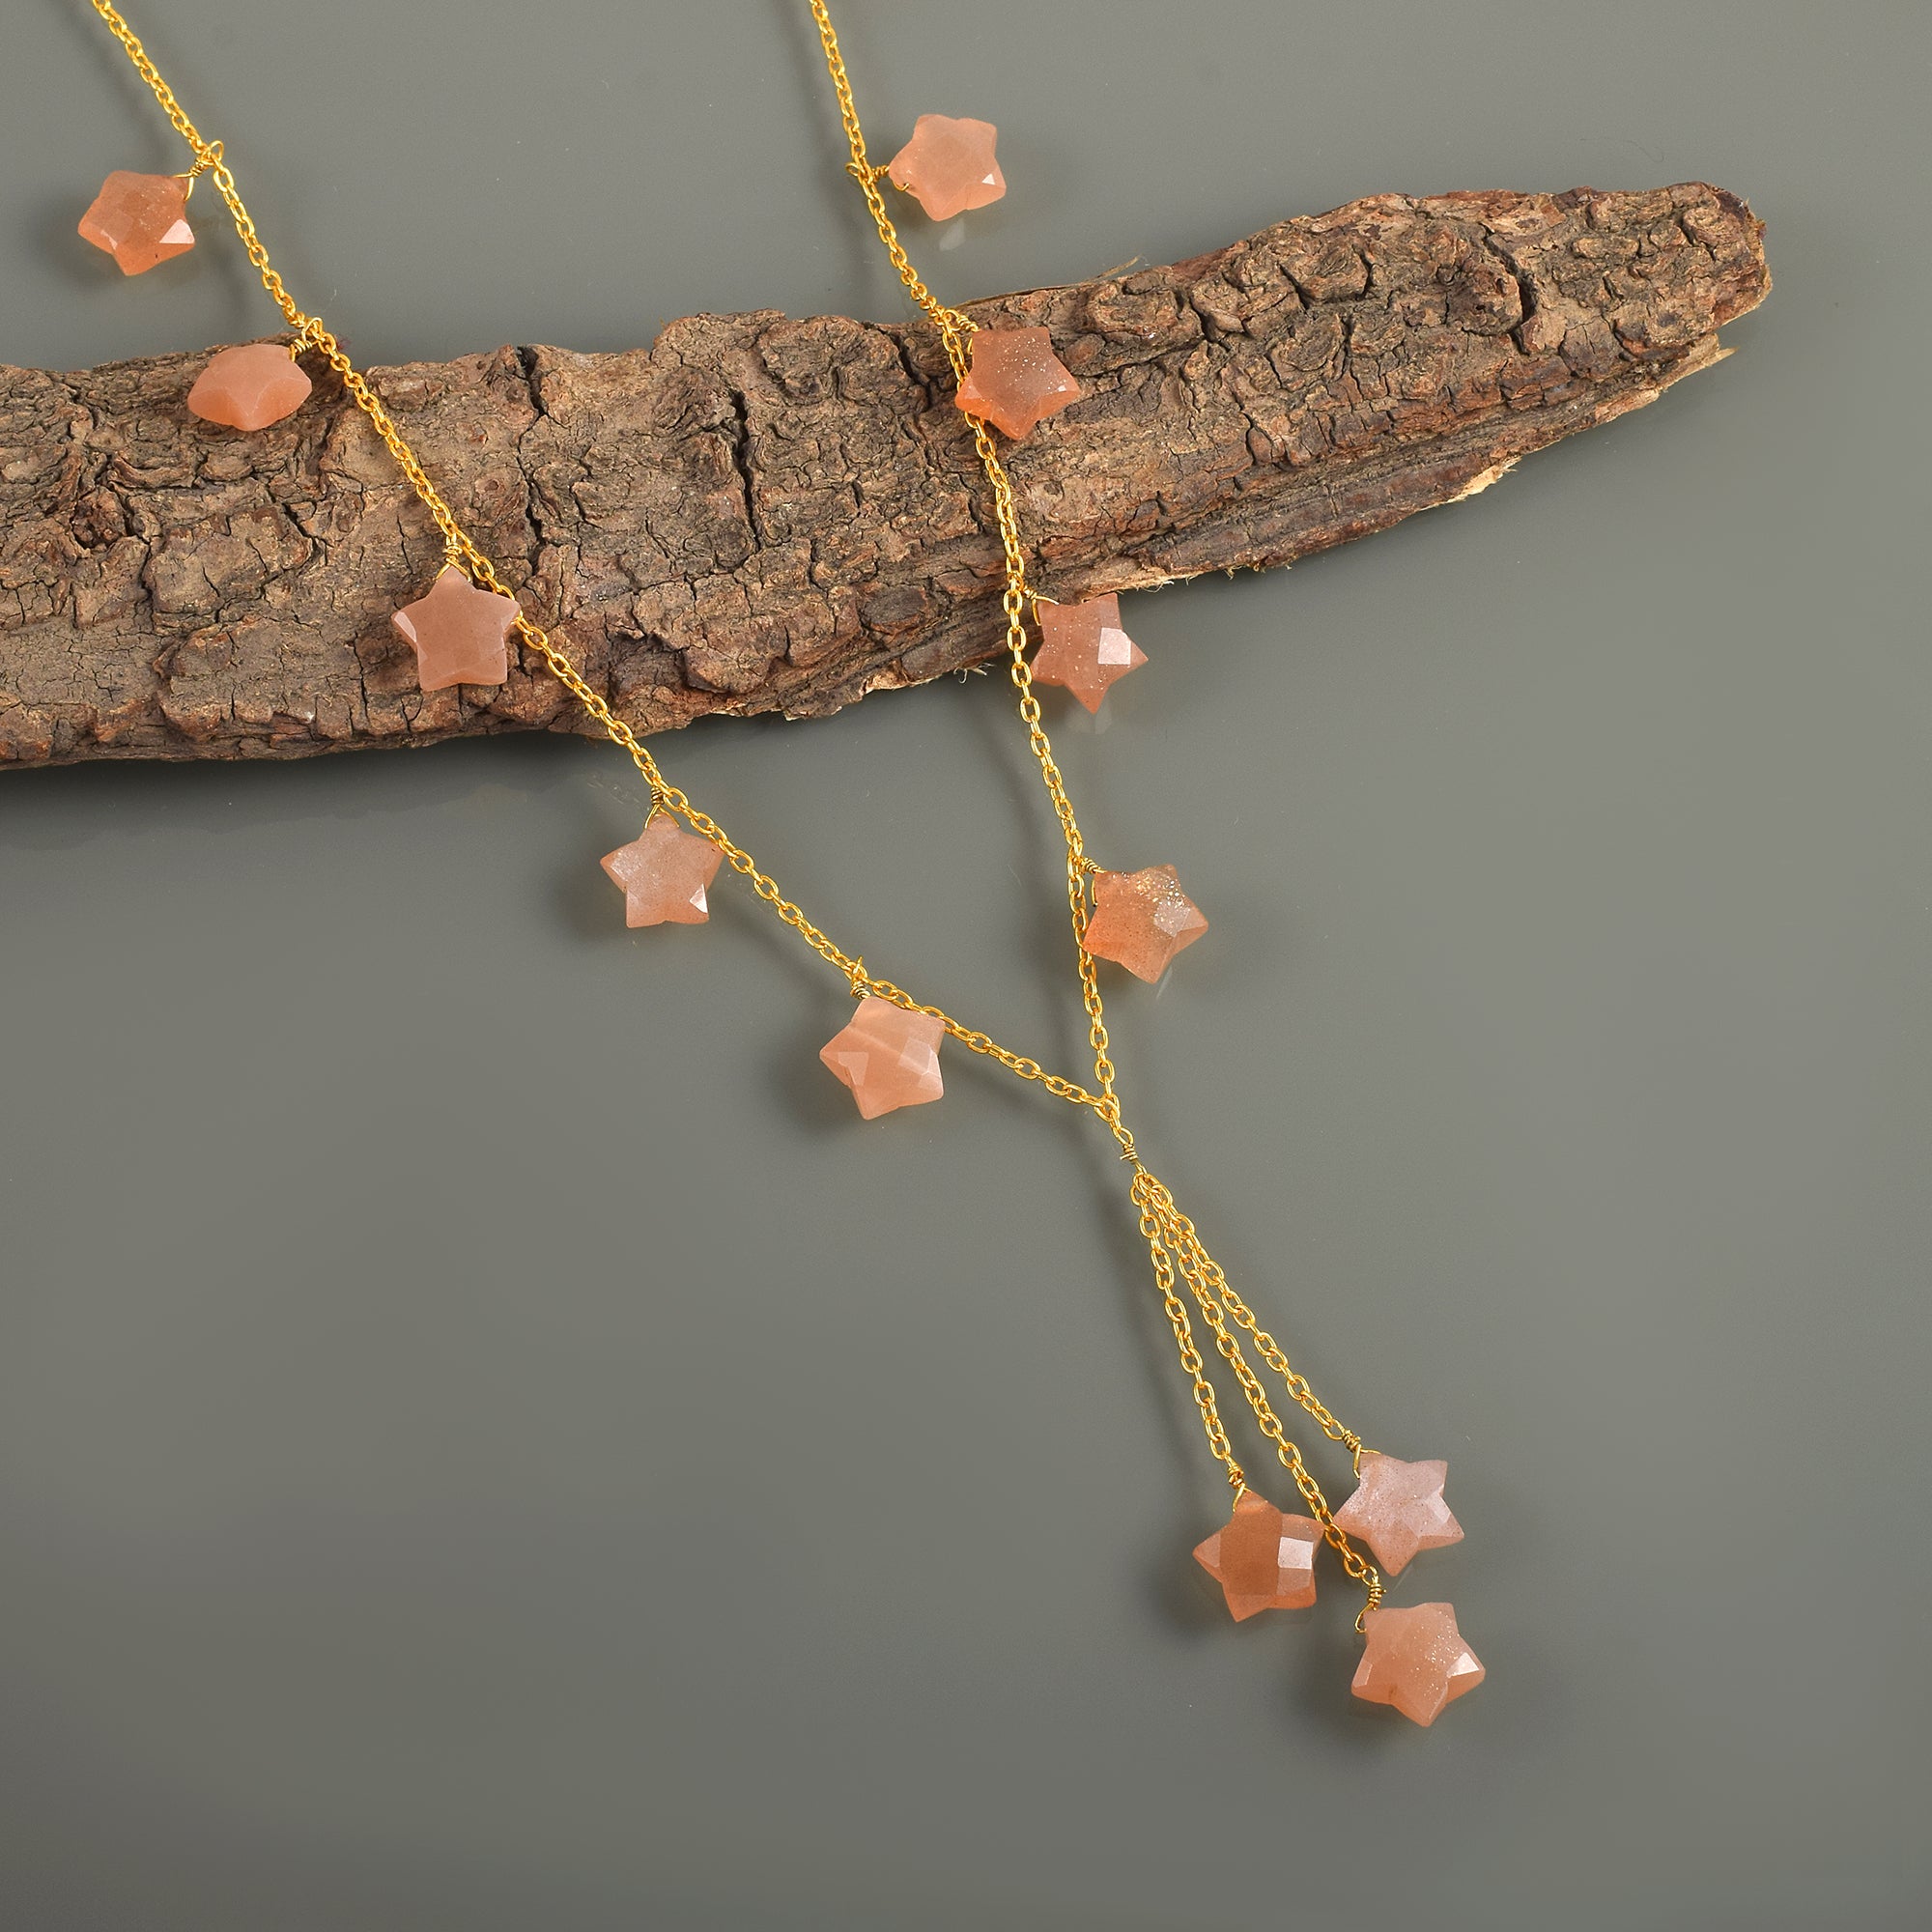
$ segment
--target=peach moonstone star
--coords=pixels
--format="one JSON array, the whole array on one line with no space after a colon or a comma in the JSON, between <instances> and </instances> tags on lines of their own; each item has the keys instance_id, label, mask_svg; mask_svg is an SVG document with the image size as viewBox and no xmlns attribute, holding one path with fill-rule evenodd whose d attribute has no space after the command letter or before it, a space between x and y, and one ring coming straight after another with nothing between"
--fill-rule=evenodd
<instances>
[{"instance_id":1,"label":"peach moonstone star","mask_svg":"<svg viewBox=\"0 0 1932 1932\"><path fill-rule=\"evenodd\" d=\"M1389 1704L1421 1726L1429 1726L1447 1705L1484 1682L1485 1669L1459 1634L1453 1607L1445 1602L1397 1608L1381 1606L1368 1610L1364 1618L1366 1648L1350 1686L1355 1696L1371 1702Z\"/></svg>"},{"instance_id":2,"label":"peach moonstone star","mask_svg":"<svg viewBox=\"0 0 1932 1932\"><path fill-rule=\"evenodd\" d=\"M428 594L393 612L392 624L417 651L419 687L427 692L462 684L499 685L508 680L507 639L519 613L515 599L481 589L456 565L444 565Z\"/></svg>"},{"instance_id":3,"label":"peach moonstone star","mask_svg":"<svg viewBox=\"0 0 1932 1932\"><path fill-rule=\"evenodd\" d=\"M955 391L955 403L966 414L982 417L1009 438L1024 438L1037 423L1078 400L1082 392L1077 382L1053 352L1050 332L1044 327L980 328L972 337L968 375Z\"/></svg>"},{"instance_id":4,"label":"peach moonstone star","mask_svg":"<svg viewBox=\"0 0 1932 1932\"><path fill-rule=\"evenodd\" d=\"M1446 1461L1406 1462L1366 1450L1361 1457L1359 1488L1333 1516L1338 1528L1368 1543L1385 1575L1397 1576L1419 1551L1449 1546L1462 1540L1464 1533L1442 1498Z\"/></svg>"},{"instance_id":5,"label":"peach moonstone star","mask_svg":"<svg viewBox=\"0 0 1932 1932\"><path fill-rule=\"evenodd\" d=\"M600 865L626 894L626 925L635 928L665 923L696 923L708 921L707 889L723 861L723 852L709 840L682 830L668 813L660 812L649 818L638 839L605 856Z\"/></svg>"},{"instance_id":6,"label":"peach moonstone star","mask_svg":"<svg viewBox=\"0 0 1932 1932\"><path fill-rule=\"evenodd\" d=\"M937 1052L945 1031L943 1022L929 1014L909 1011L883 998L868 996L861 1000L851 1022L821 1049L821 1060L851 1091L863 1118L869 1120L898 1108L938 1100L944 1092Z\"/></svg>"},{"instance_id":7,"label":"peach moonstone star","mask_svg":"<svg viewBox=\"0 0 1932 1932\"><path fill-rule=\"evenodd\" d=\"M1194 1548L1195 1559L1221 1584L1231 1615L1238 1622L1266 1609L1299 1607L1315 1602L1314 1558L1323 1537L1321 1527L1313 1519L1286 1515L1253 1492L1244 1492L1236 1501L1229 1523Z\"/></svg>"},{"instance_id":8,"label":"peach moonstone star","mask_svg":"<svg viewBox=\"0 0 1932 1932\"><path fill-rule=\"evenodd\" d=\"M946 220L963 212L987 205L1005 195L1007 185L994 155L997 130L993 123L925 113L917 118L911 138L887 165L886 173L895 185L912 194L931 219Z\"/></svg>"},{"instance_id":9,"label":"peach moonstone star","mask_svg":"<svg viewBox=\"0 0 1932 1932\"><path fill-rule=\"evenodd\" d=\"M1094 908L1082 934L1083 949L1093 956L1113 960L1148 982L1157 981L1174 956L1207 931L1209 923L1181 890L1173 866L1157 866L1130 873L1097 872L1094 879Z\"/></svg>"},{"instance_id":10,"label":"peach moonstone star","mask_svg":"<svg viewBox=\"0 0 1932 1932\"><path fill-rule=\"evenodd\" d=\"M192 248L195 240L185 216L187 189L182 177L117 170L107 176L98 196L80 219L77 231L82 238L110 255L125 275L139 274Z\"/></svg>"},{"instance_id":11,"label":"peach moonstone star","mask_svg":"<svg viewBox=\"0 0 1932 1932\"><path fill-rule=\"evenodd\" d=\"M1112 684L1148 661L1145 655L1121 627L1117 595L1110 594L1068 605L1041 604L1037 612L1043 640L1030 667L1035 681L1066 688L1091 712L1096 712Z\"/></svg>"},{"instance_id":12,"label":"peach moonstone star","mask_svg":"<svg viewBox=\"0 0 1932 1932\"><path fill-rule=\"evenodd\" d=\"M187 394L186 407L201 419L246 432L260 431L293 414L311 393L312 382L291 356L285 344L260 341L224 350L210 358Z\"/></svg>"}]
</instances>

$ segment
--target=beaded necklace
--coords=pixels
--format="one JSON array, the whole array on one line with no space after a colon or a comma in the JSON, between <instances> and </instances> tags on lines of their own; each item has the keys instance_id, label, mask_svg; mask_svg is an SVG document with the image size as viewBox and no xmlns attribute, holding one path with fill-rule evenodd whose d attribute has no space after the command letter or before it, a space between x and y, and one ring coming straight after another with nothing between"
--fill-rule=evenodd
<instances>
[{"instance_id":1,"label":"beaded necklace","mask_svg":"<svg viewBox=\"0 0 1932 1932\"><path fill-rule=\"evenodd\" d=\"M706 922L709 887L726 866L844 980L857 1009L820 1055L867 1119L942 1097L941 1049L949 1040L1096 1118L1116 1141L1155 1283L1209 1448L1234 1494L1231 1518L1192 1552L1222 1589L1234 1619L1314 1603L1317 1555L1325 1546L1365 1598L1354 1626L1365 1641L1352 1690L1426 1725L1485 1675L1446 1603L1388 1605L1384 1587L1419 1551L1458 1542L1463 1533L1442 1499L1445 1463L1378 1454L1324 1405L1210 1256L1192 1222L1140 1154L1118 1094L1097 961L1153 982L1208 926L1169 865L1108 871L1091 858L1049 740L1037 685L1061 686L1094 711L1111 684L1146 661L1122 628L1115 596L1059 605L1034 589L1002 448L1082 397L1045 327L984 327L931 294L900 242L881 183L911 195L937 221L992 202L1006 192L990 123L923 114L892 161L872 163L826 0L810 0L849 148L848 167L905 291L935 328L954 378L953 398L979 459L1001 552L1006 649L1019 715L1063 838L1076 976L1094 1059L1090 1086L1064 1077L873 973L818 926L717 820L670 782L630 724L582 676L565 650L524 611L329 327L290 295L242 200L220 141L205 140L111 0L91 0L192 154L181 175L110 174L78 231L134 275L194 246L186 210L195 181L207 174L293 339L248 344L213 355L186 396L199 418L245 435L289 417L311 394L305 355L330 373L368 419L441 534L445 562L424 594L394 612L393 625L414 649L422 691L504 684L512 638L557 679L641 776L649 803L639 838L603 859L634 927ZM1197 1339L1198 1316L1308 1514L1286 1514L1247 1483ZM1274 1405L1250 1351L1329 1441L1347 1451L1358 1488L1334 1509Z\"/></svg>"}]
</instances>

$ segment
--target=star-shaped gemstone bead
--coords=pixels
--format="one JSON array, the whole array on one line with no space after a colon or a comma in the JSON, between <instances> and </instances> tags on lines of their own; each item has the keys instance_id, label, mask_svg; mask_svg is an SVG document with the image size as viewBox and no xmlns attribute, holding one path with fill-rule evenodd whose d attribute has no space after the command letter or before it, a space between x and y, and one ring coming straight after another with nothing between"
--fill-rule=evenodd
<instances>
[{"instance_id":1,"label":"star-shaped gemstone bead","mask_svg":"<svg viewBox=\"0 0 1932 1932\"><path fill-rule=\"evenodd\" d=\"M310 379L291 356L285 344L261 342L225 349L209 359L185 398L188 410L202 419L246 432L259 431L293 414L312 391Z\"/></svg>"},{"instance_id":2,"label":"star-shaped gemstone bead","mask_svg":"<svg viewBox=\"0 0 1932 1932\"><path fill-rule=\"evenodd\" d=\"M721 865L724 853L711 841L679 828L668 813L658 812L648 820L638 839L604 856L600 865L626 894L626 925L635 928L665 923L695 923L708 921L707 889Z\"/></svg>"},{"instance_id":3,"label":"star-shaped gemstone bead","mask_svg":"<svg viewBox=\"0 0 1932 1932\"><path fill-rule=\"evenodd\" d=\"M1063 410L1081 396L1080 386L1053 351L1050 332L1042 327L1001 329L980 328L972 336L968 375L955 391L955 403L967 414L982 417L1009 438L1024 438L1039 421Z\"/></svg>"},{"instance_id":4,"label":"star-shaped gemstone bead","mask_svg":"<svg viewBox=\"0 0 1932 1932\"><path fill-rule=\"evenodd\" d=\"M913 195L930 218L944 221L963 212L987 205L1005 195L1006 184L994 155L997 130L993 123L925 113L917 118L911 138L886 166L892 184Z\"/></svg>"},{"instance_id":5,"label":"star-shaped gemstone bead","mask_svg":"<svg viewBox=\"0 0 1932 1932\"><path fill-rule=\"evenodd\" d=\"M1266 1609L1299 1607L1315 1602L1314 1560L1322 1539L1321 1527L1311 1518L1286 1515L1253 1492L1243 1492L1236 1501L1229 1523L1194 1548L1194 1557L1222 1587L1230 1612L1238 1622Z\"/></svg>"},{"instance_id":6,"label":"star-shaped gemstone bead","mask_svg":"<svg viewBox=\"0 0 1932 1932\"><path fill-rule=\"evenodd\" d=\"M1157 981L1174 956L1207 931L1209 923L1180 888L1175 867L1159 865L1130 873L1097 872L1094 880L1094 907L1083 932L1082 947L1093 956L1113 960L1148 982Z\"/></svg>"},{"instance_id":7,"label":"star-shaped gemstone bead","mask_svg":"<svg viewBox=\"0 0 1932 1932\"><path fill-rule=\"evenodd\" d=\"M1043 640L1031 665L1035 681L1067 689L1091 712L1096 712L1112 684L1146 662L1146 656L1121 627L1117 595L1109 594L1067 605L1040 604L1038 615Z\"/></svg>"},{"instance_id":8,"label":"star-shaped gemstone bead","mask_svg":"<svg viewBox=\"0 0 1932 1932\"><path fill-rule=\"evenodd\" d=\"M428 594L393 612L392 624L417 651L419 688L427 692L462 684L499 685L508 679L507 639L519 613L514 598L482 590L456 565L444 565Z\"/></svg>"},{"instance_id":9,"label":"star-shaped gemstone bead","mask_svg":"<svg viewBox=\"0 0 1932 1932\"><path fill-rule=\"evenodd\" d=\"M937 1052L945 1032L944 1023L930 1014L910 1011L883 998L868 996L861 1000L851 1022L821 1049L821 1060L851 1091L863 1118L869 1120L898 1108L938 1100L944 1092Z\"/></svg>"},{"instance_id":10,"label":"star-shaped gemstone bead","mask_svg":"<svg viewBox=\"0 0 1932 1932\"><path fill-rule=\"evenodd\" d=\"M1350 1686L1355 1696L1371 1702L1389 1704L1419 1725L1429 1726L1448 1704L1483 1683L1486 1670L1460 1635L1452 1605L1432 1603L1406 1607L1379 1606L1367 1611L1364 1618L1366 1648Z\"/></svg>"},{"instance_id":11,"label":"star-shaped gemstone bead","mask_svg":"<svg viewBox=\"0 0 1932 1932\"><path fill-rule=\"evenodd\" d=\"M1449 1546L1462 1540L1464 1533L1441 1496L1447 1466L1444 1461L1406 1462L1367 1450L1361 1456L1359 1488L1333 1517L1338 1527L1367 1543L1386 1576L1397 1576L1419 1551Z\"/></svg>"},{"instance_id":12,"label":"star-shaped gemstone bead","mask_svg":"<svg viewBox=\"0 0 1932 1932\"><path fill-rule=\"evenodd\" d=\"M82 238L110 255L126 275L139 274L192 248L195 240L185 216L187 186L182 177L117 170L107 176L98 196L80 219L77 231Z\"/></svg>"}]
</instances>

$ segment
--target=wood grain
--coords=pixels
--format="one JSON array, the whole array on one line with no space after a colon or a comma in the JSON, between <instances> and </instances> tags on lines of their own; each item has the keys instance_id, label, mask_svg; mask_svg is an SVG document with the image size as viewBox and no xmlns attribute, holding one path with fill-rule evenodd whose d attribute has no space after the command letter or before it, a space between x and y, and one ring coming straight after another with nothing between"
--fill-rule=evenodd
<instances>
[{"instance_id":1,"label":"wood grain","mask_svg":"<svg viewBox=\"0 0 1932 1932\"><path fill-rule=\"evenodd\" d=\"M1039 587L1060 598L1290 561L1487 487L1526 453L1642 405L1719 355L1718 329L1768 292L1760 224L1731 193L1697 183L1651 191L1380 196L1291 221L1184 263L970 304L981 325L1043 324L1087 393L1009 453ZM973 450L929 328L755 313L677 321L647 350L597 355L536 346L371 372L413 444L538 621L554 628L622 716L654 733L715 712L816 715L983 660L1000 648L998 552ZM76 375L0 368L0 764L297 755L510 730L584 728L569 696L526 664L500 690L421 693L388 612L421 591L441 562L433 527L360 415L323 370L313 399L290 422L249 437L197 422L182 406L204 353L107 364Z\"/></svg>"}]
</instances>

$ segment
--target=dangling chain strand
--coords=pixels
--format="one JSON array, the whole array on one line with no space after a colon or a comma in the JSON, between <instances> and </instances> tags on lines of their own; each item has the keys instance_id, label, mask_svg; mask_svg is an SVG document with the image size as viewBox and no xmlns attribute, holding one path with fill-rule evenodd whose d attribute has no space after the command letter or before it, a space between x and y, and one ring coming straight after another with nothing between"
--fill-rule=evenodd
<instances>
[{"instance_id":1,"label":"dangling chain strand","mask_svg":"<svg viewBox=\"0 0 1932 1932\"><path fill-rule=\"evenodd\" d=\"M519 611L516 633L635 765L648 788L652 810L669 812L713 845L787 926L846 979L855 998L871 996L938 1020L950 1037L1068 1103L1091 1110L1106 1124L1132 1169L1131 1194L1159 1292L1208 1442L1237 1497L1248 1486L1233 1451L1179 1285L1184 1285L1258 1422L1350 1576L1367 1591L1364 1616L1383 1596L1380 1576L1335 1524L1328 1504L1247 1360L1234 1330L1239 1329L1326 1435L1350 1448L1359 1465L1363 1440L1337 1421L1226 1280L1168 1190L1144 1163L1122 1115L1094 959L1079 944L1088 915L1088 880L1094 871L1046 733L1027 659L1026 612L1031 599L1011 487L988 425L971 417L975 445L991 491L1004 568L1003 606L1010 672L1031 747L1063 834L1079 979L1094 1062L1094 1091L1058 1075L867 970L861 957L841 950L714 820L666 779L651 753L540 625ZM443 539L446 555L485 591L514 596L491 560L473 542L370 384L320 316L303 310L287 290L242 199L220 142L205 140L112 1L90 0L194 156L189 176L210 175L253 268L296 337L294 348L312 350L331 368L397 464ZM975 323L932 296L898 239L867 150L849 80L824 0L810 0L852 156L849 165L905 291L935 326L956 380L965 378Z\"/></svg>"},{"instance_id":2,"label":"dangling chain strand","mask_svg":"<svg viewBox=\"0 0 1932 1932\"><path fill-rule=\"evenodd\" d=\"M1090 1032L1101 1115L1135 1169L1132 1193L1153 1259L1156 1283L1172 1316L1179 1303L1172 1285L1176 1264L1265 1435L1350 1575L1366 1587L1370 1608L1381 1600L1380 1577L1335 1525L1329 1506L1279 1419L1228 1323L1247 1331L1264 1359L1328 1436L1349 1446L1358 1469L1365 1444L1331 1414L1231 1286L1166 1187L1142 1164L1117 1100L1109 1039L1094 959L1081 943L1088 912L1087 880L1094 869L1043 723L1027 658L1026 611L1033 601L1009 479L986 421L969 415L978 454L990 487L1003 554L1003 603L1010 673L1032 750L1064 837L1077 965ZM976 325L930 294L903 247L877 182L884 171L870 164L851 85L826 0L810 0L850 150L849 171L858 183L883 244L910 296L935 324L957 381L967 375L967 347ZM1246 1487L1242 1472L1211 1418L1208 1439L1237 1493ZM1191 1345L1177 1323L1184 1367L1195 1378L1198 1401L1203 1378L1190 1361Z\"/></svg>"}]
</instances>

